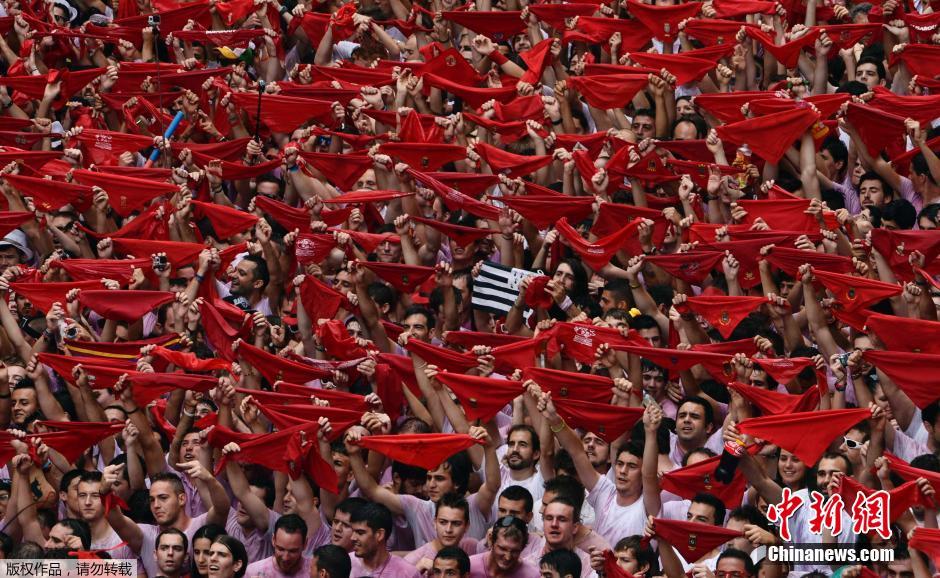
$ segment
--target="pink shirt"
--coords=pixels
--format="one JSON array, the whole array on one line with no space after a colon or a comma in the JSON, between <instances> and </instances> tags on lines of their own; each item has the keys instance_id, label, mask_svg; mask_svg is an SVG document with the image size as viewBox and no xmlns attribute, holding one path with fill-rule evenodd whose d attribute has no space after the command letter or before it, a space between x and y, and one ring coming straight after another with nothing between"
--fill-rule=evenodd
<instances>
[{"instance_id":1,"label":"pink shirt","mask_svg":"<svg viewBox=\"0 0 940 578\"><path fill-rule=\"evenodd\" d=\"M540 578L540 573L539 568L526 561L520 559L513 571L500 578ZM485 552L470 557L471 566L470 573L470 578L490 578L486 567L490 554L489 552Z\"/></svg>"},{"instance_id":2,"label":"pink shirt","mask_svg":"<svg viewBox=\"0 0 940 578\"><path fill-rule=\"evenodd\" d=\"M312 558L303 558L301 564L296 572L289 574L284 573L279 569L273 556L249 564L245 573L245 577L250 578L284 578L307 577L310 575L310 570L312 563Z\"/></svg>"},{"instance_id":3,"label":"pink shirt","mask_svg":"<svg viewBox=\"0 0 940 578\"><path fill-rule=\"evenodd\" d=\"M245 546L249 561L261 560L273 555L272 539L275 525L281 515L268 509L268 527L263 533L255 529L248 532L238 523L236 507L232 507L229 512L225 526L227 534L239 540Z\"/></svg>"},{"instance_id":4,"label":"pink shirt","mask_svg":"<svg viewBox=\"0 0 940 578\"><path fill-rule=\"evenodd\" d=\"M350 578L361 578L365 577L378 578L420 578L420 574L416 568L400 557L390 554L386 561L373 569L367 568L363 563L361 558L356 557L354 553L350 553L351 567Z\"/></svg>"},{"instance_id":5,"label":"pink shirt","mask_svg":"<svg viewBox=\"0 0 940 578\"><path fill-rule=\"evenodd\" d=\"M410 495L402 494L398 496L405 516L412 529L416 545L423 545L436 538L436 531L434 526L435 504L429 500L424 500ZM477 494L469 495L467 500L470 507L470 523L467 536L471 538L480 539L485 536L487 529L487 520L480 511L477 505Z\"/></svg>"},{"instance_id":6,"label":"pink shirt","mask_svg":"<svg viewBox=\"0 0 940 578\"><path fill-rule=\"evenodd\" d=\"M433 560L439 551L434 547L434 541L431 541L416 549L404 556L404 560L410 564L415 565L421 560L425 558ZM471 538L465 538L460 541L459 547L470 556L475 555L478 551L479 542Z\"/></svg>"},{"instance_id":7,"label":"pink shirt","mask_svg":"<svg viewBox=\"0 0 940 578\"><path fill-rule=\"evenodd\" d=\"M141 548L139 554L145 570L148 576L157 576L159 572L154 554L156 546L156 538L160 534L161 530L160 526L147 524L137 524L142 531L143 537ZM203 514L190 520L190 525L184 530L189 542L189 550L187 558L184 562L184 567L188 567L190 563L189 559L192 554L193 535L203 526L207 523L207 514Z\"/></svg>"}]
</instances>

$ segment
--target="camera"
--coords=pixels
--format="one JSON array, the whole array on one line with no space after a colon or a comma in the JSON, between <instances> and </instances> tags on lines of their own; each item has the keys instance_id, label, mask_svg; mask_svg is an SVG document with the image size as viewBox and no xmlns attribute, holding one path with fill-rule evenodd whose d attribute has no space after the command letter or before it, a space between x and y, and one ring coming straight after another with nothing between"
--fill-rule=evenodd
<instances>
[{"instance_id":1,"label":"camera","mask_svg":"<svg viewBox=\"0 0 940 578\"><path fill-rule=\"evenodd\" d=\"M73 325L67 327L64 331L64 337L67 339L74 339L78 337L78 328Z\"/></svg>"},{"instance_id":2,"label":"camera","mask_svg":"<svg viewBox=\"0 0 940 578\"><path fill-rule=\"evenodd\" d=\"M158 27L161 23L161 16L158 14L152 14L148 15L147 22L149 27Z\"/></svg>"},{"instance_id":3,"label":"camera","mask_svg":"<svg viewBox=\"0 0 940 578\"><path fill-rule=\"evenodd\" d=\"M168 258L164 255L154 255L152 258L153 268L159 270L165 270L168 265Z\"/></svg>"}]
</instances>

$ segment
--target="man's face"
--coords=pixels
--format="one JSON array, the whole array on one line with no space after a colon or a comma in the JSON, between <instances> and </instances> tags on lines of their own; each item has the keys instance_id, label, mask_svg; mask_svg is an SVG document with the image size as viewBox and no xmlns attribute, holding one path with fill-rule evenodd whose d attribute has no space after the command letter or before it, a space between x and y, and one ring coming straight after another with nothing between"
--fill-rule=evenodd
<instances>
[{"instance_id":1,"label":"man's face","mask_svg":"<svg viewBox=\"0 0 940 578\"><path fill-rule=\"evenodd\" d=\"M503 532L498 532L497 537L493 544L492 551L492 558L501 572L507 573L513 570L517 565L524 546L518 539L505 537Z\"/></svg>"},{"instance_id":2,"label":"man's face","mask_svg":"<svg viewBox=\"0 0 940 578\"><path fill-rule=\"evenodd\" d=\"M822 492L828 495L828 487L834 473L839 472L845 473L845 460L841 458L823 458L819 463L816 476L817 480L817 487L821 488Z\"/></svg>"},{"instance_id":3,"label":"man's face","mask_svg":"<svg viewBox=\"0 0 940 578\"><path fill-rule=\"evenodd\" d=\"M5 515L10 496L9 490L4 489L0 489L0 517Z\"/></svg>"},{"instance_id":4,"label":"man's face","mask_svg":"<svg viewBox=\"0 0 940 578\"><path fill-rule=\"evenodd\" d=\"M623 549L625 550L616 551L615 556L619 567L626 572L633 575L637 574L641 571L634 550L630 549Z\"/></svg>"},{"instance_id":5,"label":"man's face","mask_svg":"<svg viewBox=\"0 0 940 578\"><path fill-rule=\"evenodd\" d=\"M430 342L431 331L433 328L429 327L429 321L425 315L421 314L412 314L405 318L403 323L404 331L410 334L410 339L415 339L426 342Z\"/></svg>"},{"instance_id":6,"label":"man's face","mask_svg":"<svg viewBox=\"0 0 940 578\"><path fill-rule=\"evenodd\" d=\"M455 486L450 472L443 464L434 470L428 471L427 478L426 489L428 497L431 501L436 503L444 494L455 491Z\"/></svg>"},{"instance_id":7,"label":"man's face","mask_svg":"<svg viewBox=\"0 0 940 578\"><path fill-rule=\"evenodd\" d=\"M290 574L296 571L302 562L302 557L304 545L304 541L301 532L289 533L282 530L278 530L272 539L275 561L279 570L285 574Z\"/></svg>"},{"instance_id":8,"label":"man's face","mask_svg":"<svg viewBox=\"0 0 940 578\"><path fill-rule=\"evenodd\" d=\"M676 110L677 116L691 115L696 113L695 109L690 99L684 98L676 102Z\"/></svg>"},{"instance_id":9,"label":"man's face","mask_svg":"<svg viewBox=\"0 0 940 578\"><path fill-rule=\"evenodd\" d=\"M601 294L600 300L600 304L603 314L606 315L610 310L618 307L618 303L615 294L607 290L603 290Z\"/></svg>"},{"instance_id":10,"label":"man's face","mask_svg":"<svg viewBox=\"0 0 940 578\"><path fill-rule=\"evenodd\" d=\"M695 140L698 136L697 127L691 122L685 121L687 122L681 122L676 125L673 132L673 140Z\"/></svg>"},{"instance_id":11,"label":"man's face","mask_svg":"<svg viewBox=\"0 0 940 578\"><path fill-rule=\"evenodd\" d=\"M339 271L335 277L335 289L343 294L356 290L347 271Z\"/></svg>"},{"instance_id":12,"label":"man's face","mask_svg":"<svg viewBox=\"0 0 940 578\"><path fill-rule=\"evenodd\" d=\"M755 366L752 370L749 376L749 382L751 386L768 389L770 384L768 380L768 374L760 368Z\"/></svg>"},{"instance_id":13,"label":"man's face","mask_svg":"<svg viewBox=\"0 0 940 578\"><path fill-rule=\"evenodd\" d=\"M663 372L657 369L648 369L642 373L642 387L644 392L647 393L656 400L662 400L665 395L666 383Z\"/></svg>"},{"instance_id":14,"label":"man's face","mask_svg":"<svg viewBox=\"0 0 940 578\"><path fill-rule=\"evenodd\" d=\"M730 543L730 547L749 553L754 550L754 545L742 535L741 537L734 538ZM748 522L744 520L734 518L730 518L724 527L729 530L738 531L743 533L744 527Z\"/></svg>"},{"instance_id":15,"label":"man's face","mask_svg":"<svg viewBox=\"0 0 940 578\"><path fill-rule=\"evenodd\" d=\"M585 453L594 468L606 467L609 463L609 458L610 446L605 440L592 433L588 432L582 439L582 443Z\"/></svg>"},{"instance_id":16,"label":"man's face","mask_svg":"<svg viewBox=\"0 0 940 578\"><path fill-rule=\"evenodd\" d=\"M517 430L510 435L507 444L506 460L509 468L517 471L531 468L538 457L532 446L532 438L530 432L523 430Z\"/></svg>"},{"instance_id":17,"label":"man's face","mask_svg":"<svg viewBox=\"0 0 940 578\"><path fill-rule=\"evenodd\" d=\"M461 578L458 560L452 559L446 559L438 557L433 561L433 565L431 571L431 576L434 578Z\"/></svg>"},{"instance_id":18,"label":"man's face","mask_svg":"<svg viewBox=\"0 0 940 578\"><path fill-rule=\"evenodd\" d=\"M355 185L356 190L368 190L373 191L378 189L374 170L368 168L357 181Z\"/></svg>"},{"instance_id":19,"label":"man's face","mask_svg":"<svg viewBox=\"0 0 940 578\"><path fill-rule=\"evenodd\" d=\"M878 75L878 70L875 64L871 63L864 63L856 67L856 81L864 83L870 90L881 84L882 82Z\"/></svg>"},{"instance_id":20,"label":"man's face","mask_svg":"<svg viewBox=\"0 0 940 578\"><path fill-rule=\"evenodd\" d=\"M257 184L256 190L259 195L267 197L276 198L280 195L280 188L277 183L269 181L264 181Z\"/></svg>"},{"instance_id":21,"label":"man's face","mask_svg":"<svg viewBox=\"0 0 940 578\"><path fill-rule=\"evenodd\" d=\"M842 167L842 165L834 159L830 151L824 148L818 155L820 170L826 174L830 179L835 178Z\"/></svg>"},{"instance_id":22,"label":"man's face","mask_svg":"<svg viewBox=\"0 0 940 578\"><path fill-rule=\"evenodd\" d=\"M574 518L574 507L557 502L547 504L543 513L543 531L547 544L553 549L570 547L573 543L577 522Z\"/></svg>"},{"instance_id":23,"label":"man's face","mask_svg":"<svg viewBox=\"0 0 940 578\"><path fill-rule=\"evenodd\" d=\"M725 557L716 564L715 576L719 578L748 578L747 568L744 561L736 558Z\"/></svg>"},{"instance_id":24,"label":"man's face","mask_svg":"<svg viewBox=\"0 0 940 578\"><path fill-rule=\"evenodd\" d=\"M352 530L352 541L353 551L356 557L363 558L368 558L372 556L380 546L379 534L384 533L382 529L375 532L369 528L366 522L357 522L351 524Z\"/></svg>"},{"instance_id":25,"label":"man's face","mask_svg":"<svg viewBox=\"0 0 940 578\"><path fill-rule=\"evenodd\" d=\"M562 577L556 569L551 566L547 564L542 564L540 567L540 574L541 578L568 578L566 577Z\"/></svg>"},{"instance_id":26,"label":"man's face","mask_svg":"<svg viewBox=\"0 0 940 578\"><path fill-rule=\"evenodd\" d=\"M155 551L155 556L159 570L163 575L180 575L187 552L183 545L183 537L173 534L168 534L161 537Z\"/></svg>"},{"instance_id":27,"label":"man's face","mask_svg":"<svg viewBox=\"0 0 940 578\"><path fill-rule=\"evenodd\" d=\"M352 528L349 522L350 518L350 513L337 510L334 515L332 524L331 543L342 548L348 552L352 550Z\"/></svg>"},{"instance_id":28,"label":"man's face","mask_svg":"<svg viewBox=\"0 0 940 578\"><path fill-rule=\"evenodd\" d=\"M260 281L255 283L255 273L256 265L246 260L241 260L234 269L231 279L231 284L230 291L232 295L246 297L250 296L256 286L260 288Z\"/></svg>"},{"instance_id":29,"label":"man's face","mask_svg":"<svg viewBox=\"0 0 940 578\"><path fill-rule=\"evenodd\" d=\"M251 517L245 509L240 500L237 504L235 511L237 524L247 528L252 522ZM266 489L257 486L251 485L249 487L249 492L259 499L264 502L266 494Z\"/></svg>"},{"instance_id":30,"label":"man's face","mask_svg":"<svg viewBox=\"0 0 940 578\"><path fill-rule=\"evenodd\" d=\"M183 462L193 461L197 459L197 452L201 446L200 435L198 432L192 432L185 435L180 446L179 452Z\"/></svg>"},{"instance_id":31,"label":"man's face","mask_svg":"<svg viewBox=\"0 0 940 578\"><path fill-rule=\"evenodd\" d=\"M376 254L379 262L388 263L397 263L401 262L402 256L402 251L400 242L395 242L386 239L380 243L376 249Z\"/></svg>"},{"instance_id":32,"label":"man's face","mask_svg":"<svg viewBox=\"0 0 940 578\"><path fill-rule=\"evenodd\" d=\"M689 507L687 514L687 521L700 523L710 525L715 525L715 517L716 513L714 507L704 503L696 502L692 502Z\"/></svg>"},{"instance_id":33,"label":"man's face","mask_svg":"<svg viewBox=\"0 0 940 578\"><path fill-rule=\"evenodd\" d=\"M698 442L697 447L702 445L705 440L706 436L710 433L712 424L706 423L705 416L705 412L701 405L690 402L686 402L679 409L677 413L676 424L676 433L680 441L687 442Z\"/></svg>"},{"instance_id":34,"label":"man's face","mask_svg":"<svg viewBox=\"0 0 940 578\"><path fill-rule=\"evenodd\" d=\"M647 138L653 138L655 135L655 118L645 115L638 115L632 120L631 128L639 140Z\"/></svg>"},{"instance_id":35,"label":"man's face","mask_svg":"<svg viewBox=\"0 0 940 578\"><path fill-rule=\"evenodd\" d=\"M435 518L435 526L437 537L444 547L453 546L458 546L467 529L467 523L464 517L464 512L458 508L444 507L440 507Z\"/></svg>"},{"instance_id":36,"label":"man's face","mask_svg":"<svg viewBox=\"0 0 940 578\"><path fill-rule=\"evenodd\" d=\"M662 347L662 339L661 334L658 328L646 328L644 329L639 329L638 332L639 336L649 342L651 347Z\"/></svg>"},{"instance_id":37,"label":"man's face","mask_svg":"<svg viewBox=\"0 0 940 578\"><path fill-rule=\"evenodd\" d=\"M45 543L44 547L48 549L70 548L83 549L79 538L74 534L70 528L61 524L56 524L50 529L48 538Z\"/></svg>"},{"instance_id":38,"label":"man's face","mask_svg":"<svg viewBox=\"0 0 940 578\"><path fill-rule=\"evenodd\" d=\"M638 495L642 489L641 474L640 470L641 466L641 458L623 450L618 456L614 464L615 476L615 486L617 491L629 495Z\"/></svg>"},{"instance_id":39,"label":"man's face","mask_svg":"<svg viewBox=\"0 0 940 578\"><path fill-rule=\"evenodd\" d=\"M169 482L161 481L152 484L149 493L151 511L158 525L163 526L168 526L174 524L179 516L185 503L185 494L176 494L173 485Z\"/></svg>"},{"instance_id":40,"label":"man's face","mask_svg":"<svg viewBox=\"0 0 940 578\"><path fill-rule=\"evenodd\" d=\"M574 273L570 266L566 263L562 263L557 268L553 276L553 280L557 283L559 283L565 287L566 291L570 291L574 288L575 278Z\"/></svg>"},{"instance_id":41,"label":"man's face","mask_svg":"<svg viewBox=\"0 0 940 578\"><path fill-rule=\"evenodd\" d=\"M8 268L20 264L21 260L21 254L15 247L8 245L0 246L0 275Z\"/></svg>"},{"instance_id":42,"label":"man's face","mask_svg":"<svg viewBox=\"0 0 940 578\"><path fill-rule=\"evenodd\" d=\"M12 422L17 425L22 425L28 417L34 414L38 409L38 405L36 391L30 388L14 389L11 394L12 412Z\"/></svg>"},{"instance_id":43,"label":"man's face","mask_svg":"<svg viewBox=\"0 0 940 578\"><path fill-rule=\"evenodd\" d=\"M500 497L498 500L498 517L502 518L506 516L512 516L524 520L532 516L531 514L525 512L525 502L522 500L510 500L504 497Z\"/></svg>"},{"instance_id":44,"label":"man's face","mask_svg":"<svg viewBox=\"0 0 940 578\"><path fill-rule=\"evenodd\" d=\"M80 481L77 485L78 502L82 519L87 522L91 523L100 519L105 515L100 493L100 482Z\"/></svg>"},{"instance_id":45,"label":"man's face","mask_svg":"<svg viewBox=\"0 0 940 578\"><path fill-rule=\"evenodd\" d=\"M914 574L911 561L908 557L908 559L894 561L887 564L885 578L913 578Z\"/></svg>"},{"instance_id":46,"label":"man's face","mask_svg":"<svg viewBox=\"0 0 940 578\"><path fill-rule=\"evenodd\" d=\"M623 331L629 329L629 325L624 319L610 315L603 317L604 322L605 322L611 327L619 331Z\"/></svg>"},{"instance_id":47,"label":"man's face","mask_svg":"<svg viewBox=\"0 0 940 578\"><path fill-rule=\"evenodd\" d=\"M868 179L861 181L859 187L859 195L861 206L874 206L880 208L884 205L885 201L884 189L881 181L874 179Z\"/></svg>"}]
</instances>

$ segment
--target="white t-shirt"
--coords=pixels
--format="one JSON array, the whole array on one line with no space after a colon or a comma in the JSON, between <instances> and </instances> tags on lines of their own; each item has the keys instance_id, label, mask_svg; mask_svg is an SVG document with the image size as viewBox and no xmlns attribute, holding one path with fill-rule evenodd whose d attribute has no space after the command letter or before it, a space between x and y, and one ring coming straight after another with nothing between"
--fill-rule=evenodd
<instances>
[{"instance_id":1,"label":"white t-shirt","mask_svg":"<svg viewBox=\"0 0 940 578\"><path fill-rule=\"evenodd\" d=\"M643 534L646 524L647 512L641 495L633 504L626 506L617 505L617 491L614 483L605 476L601 476L592 490L588 493L587 502L594 508L595 514L594 530L603 537L611 544L615 544L624 537Z\"/></svg>"}]
</instances>

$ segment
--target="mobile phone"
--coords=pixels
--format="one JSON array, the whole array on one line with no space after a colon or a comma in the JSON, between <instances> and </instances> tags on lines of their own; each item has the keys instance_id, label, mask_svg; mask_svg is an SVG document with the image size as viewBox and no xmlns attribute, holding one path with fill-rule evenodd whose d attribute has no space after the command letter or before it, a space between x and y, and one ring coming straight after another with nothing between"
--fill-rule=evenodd
<instances>
[{"instance_id":1,"label":"mobile phone","mask_svg":"<svg viewBox=\"0 0 940 578\"><path fill-rule=\"evenodd\" d=\"M649 406L656 403L654 399L649 393L645 392L644 392L642 401L642 405L644 408Z\"/></svg>"}]
</instances>

